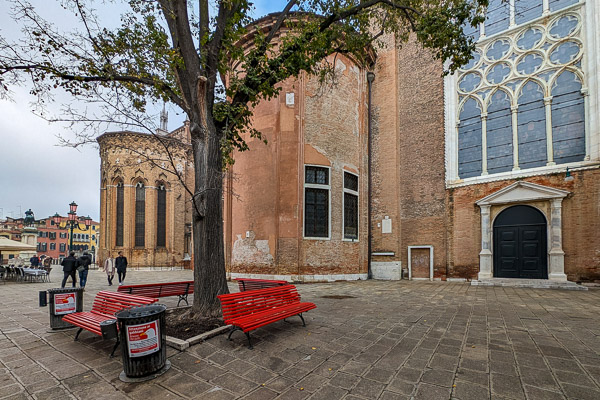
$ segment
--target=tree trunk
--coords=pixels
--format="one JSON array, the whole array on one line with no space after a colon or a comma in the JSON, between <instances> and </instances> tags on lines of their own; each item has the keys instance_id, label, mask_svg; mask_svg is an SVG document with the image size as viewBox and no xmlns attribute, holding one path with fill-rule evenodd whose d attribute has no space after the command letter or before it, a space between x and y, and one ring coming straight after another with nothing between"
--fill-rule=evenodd
<instances>
[{"instance_id":1,"label":"tree trunk","mask_svg":"<svg viewBox=\"0 0 600 400\"><path fill-rule=\"evenodd\" d=\"M226 278L224 255L222 198L223 189L222 185L223 177L220 142L215 128L211 121L205 120L195 124L191 120L192 130L192 143L194 155L196 205L193 209L193 236L195 289L193 311L205 316L221 316L221 305L216 295L228 293Z\"/></svg>"}]
</instances>

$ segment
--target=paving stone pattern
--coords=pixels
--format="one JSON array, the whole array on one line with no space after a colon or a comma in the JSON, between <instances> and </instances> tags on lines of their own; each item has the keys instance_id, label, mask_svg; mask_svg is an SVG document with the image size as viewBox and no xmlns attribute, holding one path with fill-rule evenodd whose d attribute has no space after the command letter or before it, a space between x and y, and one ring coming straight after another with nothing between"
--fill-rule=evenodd
<instances>
[{"instance_id":1,"label":"paving stone pattern","mask_svg":"<svg viewBox=\"0 0 600 400\"><path fill-rule=\"evenodd\" d=\"M0 399L170 399L181 398L216 399L434 399L600 399L600 289L581 292L501 287L473 287L465 283L367 281L298 285L302 298L316 303L318 308L306 313L307 327L303 328L298 317L279 322L253 332L254 350L247 349L244 334L235 333L230 343L223 334L182 352L168 348L168 356L174 367L164 375L152 381L139 384L124 384L117 378L122 369L120 357L108 358L113 342L105 342L88 332L83 332L78 343L73 341L76 330L49 334L48 309L37 307L38 291L58 286L54 283L0 283ZM128 271L128 284L192 279L192 271ZM91 271L85 294L85 309L89 309L96 291L108 289L104 276L100 271ZM176 297L160 300L171 307L176 305ZM60 282L61 271L53 271L53 282ZM326 298L322 296L354 296L350 298Z\"/></svg>"}]
</instances>

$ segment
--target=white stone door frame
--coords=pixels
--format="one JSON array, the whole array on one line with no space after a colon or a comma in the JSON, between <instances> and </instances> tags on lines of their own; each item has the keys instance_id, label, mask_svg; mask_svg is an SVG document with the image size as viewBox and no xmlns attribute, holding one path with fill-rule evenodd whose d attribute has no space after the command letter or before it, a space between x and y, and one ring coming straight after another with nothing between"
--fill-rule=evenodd
<instances>
[{"instance_id":1,"label":"white stone door frame","mask_svg":"<svg viewBox=\"0 0 600 400\"><path fill-rule=\"evenodd\" d=\"M430 258L429 267L430 272L429 276L429 280L433 282L433 246L431 245L423 245L421 246L408 246L408 268L409 280L412 280L412 271L411 254L411 250L414 249L429 249L429 254ZM415 278L416 280L419 279L427 279L425 278Z\"/></svg>"},{"instance_id":2,"label":"white stone door frame","mask_svg":"<svg viewBox=\"0 0 600 400\"><path fill-rule=\"evenodd\" d=\"M543 212L548 222L547 248L548 252L548 280L567 281L564 271L564 252L562 248L562 201L570 192L528 182L518 181L483 198L476 202L481 211L481 236L480 267L478 279L489 279L493 277L493 252L492 239L493 223L490 217L491 206L500 205L523 204L536 201L548 201L550 205L550 216Z\"/></svg>"}]
</instances>

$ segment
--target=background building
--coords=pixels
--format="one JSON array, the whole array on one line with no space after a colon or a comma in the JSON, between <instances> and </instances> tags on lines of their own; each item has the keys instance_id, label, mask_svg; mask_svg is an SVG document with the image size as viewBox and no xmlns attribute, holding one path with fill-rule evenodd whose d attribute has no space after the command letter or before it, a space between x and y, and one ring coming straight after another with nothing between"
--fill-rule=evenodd
<instances>
[{"instance_id":1,"label":"background building","mask_svg":"<svg viewBox=\"0 0 600 400\"><path fill-rule=\"evenodd\" d=\"M55 261L55 263L59 263L61 259L68 255L69 241L68 230L64 227L55 224L52 217L49 217L44 219L37 221L38 235L37 243L39 256L44 255L52 257Z\"/></svg>"},{"instance_id":2,"label":"background building","mask_svg":"<svg viewBox=\"0 0 600 400\"><path fill-rule=\"evenodd\" d=\"M64 220L57 225L54 221L54 217L51 216L43 219L36 220L32 226L37 234L35 241L38 256L46 255L53 258L55 264L60 263L64 257L68 256L70 240L70 231L66 224L67 217L60 217ZM73 230L73 241L74 249L78 256L86 250L95 258L95 253L97 249L97 242L99 234L99 223L92 220L90 226L86 228L85 225L84 217L79 217L80 226L85 229L77 227ZM16 241L22 241L25 232L24 223L24 218L14 219L10 217L0 222L0 235ZM6 260L19 256L19 252L8 252L3 252L3 259ZM28 263L28 259L24 262Z\"/></svg>"},{"instance_id":3,"label":"background building","mask_svg":"<svg viewBox=\"0 0 600 400\"><path fill-rule=\"evenodd\" d=\"M21 242L22 237L21 236L23 229L23 218L16 218L6 217L5 220L0 221L0 236L16 241ZM18 251L3 251L2 255L4 261L20 256Z\"/></svg>"},{"instance_id":4,"label":"background building","mask_svg":"<svg viewBox=\"0 0 600 400\"><path fill-rule=\"evenodd\" d=\"M106 133L98 138L101 160L101 185L100 236L98 257L101 262L109 256L116 257L119 250L124 252L131 267L162 267L189 264L191 252L191 208L190 197L177 175L193 190L193 168L188 124L170 133L166 131L166 115L157 135L132 132L118 132Z\"/></svg>"}]
</instances>

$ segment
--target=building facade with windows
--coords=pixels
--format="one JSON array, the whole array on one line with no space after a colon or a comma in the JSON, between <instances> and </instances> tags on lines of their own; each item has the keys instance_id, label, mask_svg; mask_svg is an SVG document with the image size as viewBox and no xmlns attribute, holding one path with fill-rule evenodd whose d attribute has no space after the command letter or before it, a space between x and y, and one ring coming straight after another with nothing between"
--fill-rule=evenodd
<instances>
[{"instance_id":1,"label":"building facade with windows","mask_svg":"<svg viewBox=\"0 0 600 400\"><path fill-rule=\"evenodd\" d=\"M44 255L51 257L58 263L65 257L68 255L68 247L69 243L68 230L63 226L56 225L51 217L39 220L36 223L38 230L37 244L38 256Z\"/></svg>"},{"instance_id":2,"label":"building facade with windows","mask_svg":"<svg viewBox=\"0 0 600 400\"><path fill-rule=\"evenodd\" d=\"M261 103L255 108L254 127L263 133L269 144L249 138L250 151L234 154L235 162L225 178L224 203L226 265L230 276L257 276L303 280L366 279L370 273L374 278L399 279L402 271L412 279L483 279L495 277L582 281L600 279L600 116L600 6L597 2L568 0L491 0L483 25L469 30L477 45L471 62L453 75L442 77L443 66L413 41L398 47L393 37L382 37L385 46L377 51L373 65L364 66L341 54L327 58L336 68L336 84L326 88L305 74L282 83L280 96ZM146 225L153 206L137 204L140 176L149 172L141 166L127 171L116 164L117 152L105 153L100 139L103 162L103 208L112 210L111 223L102 226L104 240L132 252L138 239L146 245L155 228L138 238L133 227L144 209ZM177 224L166 234L170 241L188 229L184 222ZM189 203L178 211L189 221ZM268 25L277 17L270 15L257 22ZM121 218L114 214L120 201L124 204ZM367 73L375 74L370 87ZM124 186L119 194L120 175Z\"/></svg>"},{"instance_id":3,"label":"building facade with windows","mask_svg":"<svg viewBox=\"0 0 600 400\"><path fill-rule=\"evenodd\" d=\"M131 267L159 267L180 266L190 263L191 247L191 208L190 197L182 182L193 191L193 166L191 162L191 147L189 139L189 128L187 124L171 133L161 130L156 135L132 132L118 132L106 133L98 138L101 160L101 180L100 223L97 229L102 235L91 233L94 240L98 240L98 263L109 257L116 257L119 251L123 251Z\"/></svg>"}]
</instances>

